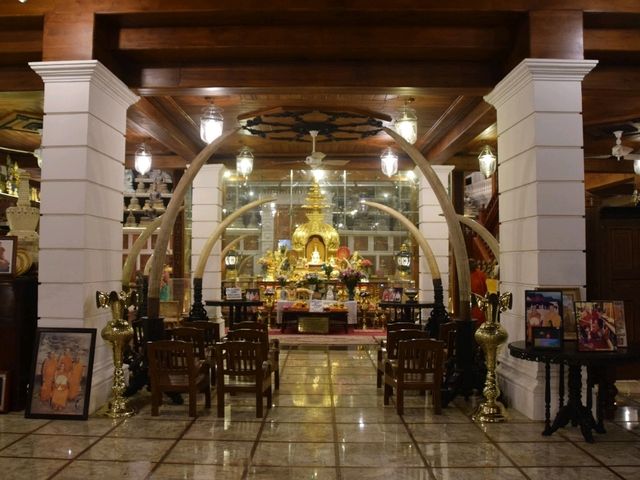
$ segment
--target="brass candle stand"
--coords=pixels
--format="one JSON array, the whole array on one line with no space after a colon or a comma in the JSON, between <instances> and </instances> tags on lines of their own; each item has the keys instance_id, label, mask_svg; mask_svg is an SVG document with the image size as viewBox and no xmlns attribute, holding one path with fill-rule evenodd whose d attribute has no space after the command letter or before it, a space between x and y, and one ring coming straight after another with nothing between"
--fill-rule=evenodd
<instances>
[{"instance_id":1,"label":"brass candle stand","mask_svg":"<svg viewBox=\"0 0 640 480\"><path fill-rule=\"evenodd\" d=\"M497 293L489 293L483 297L474 294L478 305L484 312L486 320L475 332L475 339L484 351L487 370L483 395L485 399L478 407L472 418L474 422L485 423L498 423L506 420L505 408L503 404L496 399L501 395L496 379L497 348L507 341L508 335L506 331L499 321L499 314L511 308L512 304L512 294L508 292L501 295Z\"/></svg>"},{"instance_id":2,"label":"brass candle stand","mask_svg":"<svg viewBox=\"0 0 640 480\"><path fill-rule=\"evenodd\" d=\"M96 303L98 308L111 308L112 318L101 331L101 337L111 345L114 365L114 372L112 388L112 397L102 414L115 419L133 416L135 412L133 408L127 405L126 399L123 395L126 388L124 377L123 362L124 349L133 337L133 329L127 320L123 318L126 312L126 308L135 301L135 292L120 292L112 291L108 294L104 292L96 291Z\"/></svg>"}]
</instances>

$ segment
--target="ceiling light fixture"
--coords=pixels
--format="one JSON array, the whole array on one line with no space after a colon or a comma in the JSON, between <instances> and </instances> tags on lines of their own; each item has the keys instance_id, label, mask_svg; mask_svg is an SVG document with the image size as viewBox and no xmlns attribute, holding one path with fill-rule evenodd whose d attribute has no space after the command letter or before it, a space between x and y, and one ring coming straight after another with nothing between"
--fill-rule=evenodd
<instances>
[{"instance_id":1,"label":"ceiling light fixture","mask_svg":"<svg viewBox=\"0 0 640 480\"><path fill-rule=\"evenodd\" d=\"M211 103L203 109L200 122L200 136L203 141L207 143L211 143L221 135L223 130L223 122L222 109L216 106Z\"/></svg>"},{"instance_id":2,"label":"ceiling light fixture","mask_svg":"<svg viewBox=\"0 0 640 480\"><path fill-rule=\"evenodd\" d=\"M398 157L389 146L387 149L385 149L380 158L381 162L381 169L384 174L390 177L396 174L398 170Z\"/></svg>"},{"instance_id":3,"label":"ceiling light fixture","mask_svg":"<svg viewBox=\"0 0 640 480\"><path fill-rule=\"evenodd\" d=\"M143 142L136 151L134 157L134 166L136 171L143 175L150 171L152 162L152 157L150 149L147 146L145 142Z\"/></svg>"},{"instance_id":4,"label":"ceiling light fixture","mask_svg":"<svg viewBox=\"0 0 640 480\"><path fill-rule=\"evenodd\" d=\"M236 169L238 174L246 178L252 173L253 167L254 157L250 148L246 146L243 146L236 157Z\"/></svg>"},{"instance_id":5,"label":"ceiling light fixture","mask_svg":"<svg viewBox=\"0 0 640 480\"><path fill-rule=\"evenodd\" d=\"M415 100L412 98L406 99L404 105L400 110L394 122L394 128L398 134L402 136L408 143L413 144L417 141L417 133L418 119L415 110L409 107L407 105Z\"/></svg>"},{"instance_id":6,"label":"ceiling light fixture","mask_svg":"<svg viewBox=\"0 0 640 480\"><path fill-rule=\"evenodd\" d=\"M485 178L489 178L495 173L497 164L496 157L492 151L489 145L485 145L480 153L478 157L479 163L479 168L481 172Z\"/></svg>"}]
</instances>

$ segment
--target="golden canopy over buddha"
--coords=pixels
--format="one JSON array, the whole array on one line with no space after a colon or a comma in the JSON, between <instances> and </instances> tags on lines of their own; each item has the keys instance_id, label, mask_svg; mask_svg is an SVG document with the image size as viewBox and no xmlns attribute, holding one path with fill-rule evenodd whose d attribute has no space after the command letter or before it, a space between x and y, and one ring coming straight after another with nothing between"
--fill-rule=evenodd
<instances>
[{"instance_id":1,"label":"golden canopy over buddha","mask_svg":"<svg viewBox=\"0 0 640 480\"><path fill-rule=\"evenodd\" d=\"M302 207L306 212L307 222L299 226L294 232L292 238L292 250L298 254L298 258L305 258L309 263L318 264L327 262L331 257L335 257L339 246L339 234L333 226L325 222L325 215L323 211L330 207L325 202L325 196L321 193L319 184L314 180L305 201L306 203Z\"/></svg>"}]
</instances>

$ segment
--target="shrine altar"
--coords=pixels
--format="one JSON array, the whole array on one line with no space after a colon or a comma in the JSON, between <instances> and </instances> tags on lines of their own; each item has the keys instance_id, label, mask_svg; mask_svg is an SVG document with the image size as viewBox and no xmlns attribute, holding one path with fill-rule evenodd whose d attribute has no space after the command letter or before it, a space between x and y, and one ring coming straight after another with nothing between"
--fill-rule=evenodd
<instances>
[{"instance_id":1,"label":"shrine altar","mask_svg":"<svg viewBox=\"0 0 640 480\"><path fill-rule=\"evenodd\" d=\"M347 311L347 322L349 325L353 325L357 324L357 301L344 301L344 306ZM283 311L284 309L292 306L297 301L289 300L278 300L276 303L276 324L280 325L282 322ZM322 305L328 307L335 304L336 302L332 300L315 300L315 302L322 302Z\"/></svg>"}]
</instances>

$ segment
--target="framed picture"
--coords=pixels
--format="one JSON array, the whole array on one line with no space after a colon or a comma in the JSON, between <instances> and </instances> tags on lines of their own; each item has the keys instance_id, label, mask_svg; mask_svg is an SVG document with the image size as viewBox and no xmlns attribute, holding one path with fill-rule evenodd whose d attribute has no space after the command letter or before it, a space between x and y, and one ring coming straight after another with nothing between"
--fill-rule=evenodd
<instances>
[{"instance_id":1,"label":"framed picture","mask_svg":"<svg viewBox=\"0 0 640 480\"><path fill-rule=\"evenodd\" d=\"M247 301L260 301L260 292L259 288L247 288L245 296Z\"/></svg>"},{"instance_id":2,"label":"framed picture","mask_svg":"<svg viewBox=\"0 0 640 480\"><path fill-rule=\"evenodd\" d=\"M38 328L36 332L36 341L33 358L25 416L29 418L68 419L87 420L88 414L96 335L96 329L84 328Z\"/></svg>"},{"instance_id":3,"label":"framed picture","mask_svg":"<svg viewBox=\"0 0 640 480\"><path fill-rule=\"evenodd\" d=\"M578 346L578 351L615 351L617 347L615 324L613 316L614 307L612 301L587 302L579 301L575 303L575 310L577 330Z\"/></svg>"},{"instance_id":4,"label":"framed picture","mask_svg":"<svg viewBox=\"0 0 640 480\"><path fill-rule=\"evenodd\" d=\"M537 336L538 343L543 343L546 345L538 348L561 348L563 336L562 301L562 291L525 290L525 336L527 345L536 346L536 338L534 335L534 329L544 328L558 330L552 333L548 330L537 330ZM543 342L544 339L548 339L550 341Z\"/></svg>"},{"instance_id":5,"label":"framed picture","mask_svg":"<svg viewBox=\"0 0 640 480\"><path fill-rule=\"evenodd\" d=\"M5 371L0 371L0 413L5 413L9 411L9 372Z\"/></svg>"},{"instance_id":6,"label":"framed picture","mask_svg":"<svg viewBox=\"0 0 640 480\"><path fill-rule=\"evenodd\" d=\"M561 335L562 329L558 329L553 327L533 327L532 329L533 347L539 349L561 349L563 339Z\"/></svg>"},{"instance_id":7,"label":"framed picture","mask_svg":"<svg viewBox=\"0 0 640 480\"><path fill-rule=\"evenodd\" d=\"M576 287L563 288L559 288L537 288L538 291L562 291L562 308L563 330L563 336L564 340L574 341L577 339L574 306L574 302L581 300L581 296L580 289Z\"/></svg>"},{"instance_id":8,"label":"framed picture","mask_svg":"<svg viewBox=\"0 0 640 480\"><path fill-rule=\"evenodd\" d=\"M616 341L617 347L627 347L627 342L626 325L624 307L624 301L613 301L613 313L615 328L616 337L617 343Z\"/></svg>"},{"instance_id":9,"label":"framed picture","mask_svg":"<svg viewBox=\"0 0 640 480\"><path fill-rule=\"evenodd\" d=\"M13 236L2 236L0 239L0 276L15 276L17 247L17 237Z\"/></svg>"}]
</instances>

